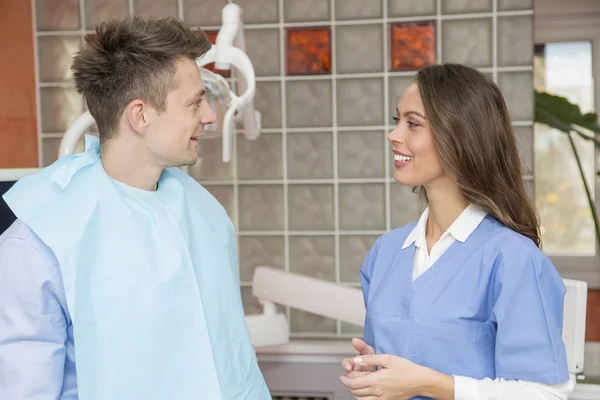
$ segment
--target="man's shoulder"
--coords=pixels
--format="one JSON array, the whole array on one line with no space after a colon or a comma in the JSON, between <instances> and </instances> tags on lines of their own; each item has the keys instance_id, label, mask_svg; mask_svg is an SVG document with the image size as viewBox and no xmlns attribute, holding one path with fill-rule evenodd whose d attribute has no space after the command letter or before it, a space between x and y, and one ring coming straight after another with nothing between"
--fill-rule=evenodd
<instances>
[{"instance_id":1,"label":"man's shoulder","mask_svg":"<svg viewBox=\"0 0 600 400\"><path fill-rule=\"evenodd\" d=\"M16 325L25 324L29 327L33 326L36 332L46 334L54 334L57 328L62 331L66 325L57 325L58 318L65 317L68 325L70 320L58 261L52 252L26 223L18 219L0 236L0 277L0 306L5 310L10 309L21 317L14 320L16 332L24 327ZM46 325L48 321L52 321L50 331Z\"/></svg>"},{"instance_id":2,"label":"man's shoulder","mask_svg":"<svg viewBox=\"0 0 600 400\"><path fill-rule=\"evenodd\" d=\"M33 251L47 262L50 264L56 264L57 262L53 252L35 233L28 225L18 218L5 232L0 235L0 247L16 245L23 249L25 251Z\"/></svg>"},{"instance_id":3,"label":"man's shoulder","mask_svg":"<svg viewBox=\"0 0 600 400\"><path fill-rule=\"evenodd\" d=\"M26 241L31 240L33 234L35 235L28 225L22 221L17 218L12 225L0 236L0 243L6 240L11 239L17 239Z\"/></svg>"}]
</instances>

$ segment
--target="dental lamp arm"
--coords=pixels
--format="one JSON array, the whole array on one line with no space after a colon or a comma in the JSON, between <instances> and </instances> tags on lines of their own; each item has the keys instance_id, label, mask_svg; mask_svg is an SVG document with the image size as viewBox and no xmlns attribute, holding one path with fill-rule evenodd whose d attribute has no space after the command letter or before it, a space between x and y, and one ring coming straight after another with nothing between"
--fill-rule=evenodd
<instances>
[{"instance_id":1,"label":"dental lamp arm","mask_svg":"<svg viewBox=\"0 0 600 400\"><path fill-rule=\"evenodd\" d=\"M235 41L236 45L245 51L245 48L239 46L242 32L241 25L241 15L242 11L240 7L233 3L229 3L222 10L222 26L217 35L216 43L215 68L223 70L230 70L230 62L228 57L229 51L232 47ZM242 46L244 45L242 40Z\"/></svg>"},{"instance_id":2,"label":"dental lamp arm","mask_svg":"<svg viewBox=\"0 0 600 400\"><path fill-rule=\"evenodd\" d=\"M245 54L246 50L245 38L242 17L242 11L240 7L234 4L229 4L222 10L222 15L223 27L217 36L216 45L216 59L215 66L220 69L229 69L229 62L226 53L231 46L241 49ZM242 107L241 118L235 118L243 121L244 133L248 140L252 140L259 137L261 128L261 114L255 110L253 102L249 102L248 104ZM248 85L245 71L239 71L236 75L238 91L242 93L246 92Z\"/></svg>"}]
</instances>

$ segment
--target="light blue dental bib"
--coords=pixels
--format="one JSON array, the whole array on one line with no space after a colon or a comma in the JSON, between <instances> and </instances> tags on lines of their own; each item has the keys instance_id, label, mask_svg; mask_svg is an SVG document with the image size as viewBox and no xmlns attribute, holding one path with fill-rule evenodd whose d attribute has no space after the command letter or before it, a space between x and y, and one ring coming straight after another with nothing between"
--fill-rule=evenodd
<instances>
[{"instance_id":1,"label":"light blue dental bib","mask_svg":"<svg viewBox=\"0 0 600 400\"><path fill-rule=\"evenodd\" d=\"M73 322L79 397L83 400L192 400L267 399L271 398L259 368L244 317L238 281L234 229L224 210L211 194L179 169L166 169L162 175L155 193L126 186L109 178L100 164L98 138L86 137L86 152L72 156L65 156L39 174L23 178L3 197L16 216L28 225L54 253L59 261L69 310Z\"/></svg>"}]
</instances>

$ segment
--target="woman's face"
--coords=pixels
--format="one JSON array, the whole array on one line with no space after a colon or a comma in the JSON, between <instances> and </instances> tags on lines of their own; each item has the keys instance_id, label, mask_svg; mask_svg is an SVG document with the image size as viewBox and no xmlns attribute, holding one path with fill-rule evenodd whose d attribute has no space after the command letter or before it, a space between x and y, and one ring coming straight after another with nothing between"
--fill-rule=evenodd
<instances>
[{"instance_id":1,"label":"woman's face","mask_svg":"<svg viewBox=\"0 0 600 400\"><path fill-rule=\"evenodd\" d=\"M396 169L394 176L395 181L401 184L413 186L427 186L445 175L442 166L439 155L434 143L434 139L426 118L417 83L413 83L405 91L397 106L395 119L396 128L388 134L387 139L391 142L394 155L394 165Z\"/></svg>"}]
</instances>

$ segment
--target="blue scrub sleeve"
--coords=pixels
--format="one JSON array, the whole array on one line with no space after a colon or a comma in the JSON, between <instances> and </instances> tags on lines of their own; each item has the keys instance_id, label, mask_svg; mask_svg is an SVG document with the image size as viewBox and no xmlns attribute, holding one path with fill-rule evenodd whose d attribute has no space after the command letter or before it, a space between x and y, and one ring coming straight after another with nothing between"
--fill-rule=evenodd
<instances>
[{"instance_id":1,"label":"blue scrub sleeve","mask_svg":"<svg viewBox=\"0 0 600 400\"><path fill-rule=\"evenodd\" d=\"M60 280L58 276L58 266L49 264L47 259L38 252L35 247L22 238L8 238L0 242L0 399L56 399L61 397L65 366L67 331L67 321L63 307L66 303L57 284Z\"/></svg>"},{"instance_id":2,"label":"blue scrub sleeve","mask_svg":"<svg viewBox=\"0 0 600 400\"><path fill-rule=\"evenodd\" d=\"M382 237L379 237L375 242L367 254L367 255L360 270L360 274L361 284L365 306L368 310L368 304L367 304L369 285L371 276L374 266L380 244Z\"/></svg>"},{"instance_id":3,"label":"blue scrub sleeve","mask_svg":"<svg viewBox=\"0 0 600 400\"><path fill-rule=\"evenodd\" d=\"M365 307L368 313L368 296L369 288L372 272L374 267L382 237L379 237L376 241L368 253L364 261L360 271L360 277ZM366 319L363 332L363 339L368 345L374 346L374 337L372 324L369 324Z\"/></svg>"},{"instance_id":4,"label":"blue scrub sleeve","mask_svg":"<svg viewBox=\"0 0 600 400\"><path fill-rule=\"evenodd\" d=\"M528 248L525 250L515 250L501 254L496 260L496 276L494 290L493 322L497 325L495 353L496 376L509 380L522 380L547 384L559 384L569 380L565 349L562 338L564 299L566 291L564 283L549 259L538 248Z\"/></svg>"}]
</instances>

